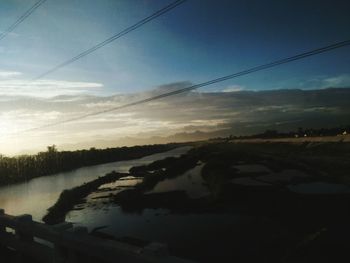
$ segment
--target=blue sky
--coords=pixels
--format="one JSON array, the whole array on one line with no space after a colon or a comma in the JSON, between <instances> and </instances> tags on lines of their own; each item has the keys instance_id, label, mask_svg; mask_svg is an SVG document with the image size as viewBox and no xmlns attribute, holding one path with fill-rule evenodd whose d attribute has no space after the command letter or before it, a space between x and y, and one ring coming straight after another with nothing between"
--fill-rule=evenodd
<instances>
[{"instance_id":1,"label":"blue sky","mask_svg":"<svg viewBox=\"0 0 350 263\"><path fill-rule=\"evenodd\" d=\"M210 1L189 0L184 4L141 28L86 57L48 76L47 79L100 83L104 87L91 92L103 95L148 90L156 86L179 81L189 81L197 83L257 65L349 38L350 15L350 4L343 1ZM136 1L95 1L91 0L57 1L48 0L9 36L0 42L0 70L20 72L23 79L29 79L101 41L159 9L171 1L142 0ZM247 89L316 88L319 83L311 80L338 77L349 73L350 63L349 48L343 48L332 52L263 72L222 83L206 88L206 90L218 90L237 85ZM36 1L3 0L0 5L0 30L5 28Z\"/></svg>"},{"instance_id":2,"label":"blue sky","mask_svg":"<svg viewBox=\"0 0 350 263\"><path fill-rule=\"evenodd\" d=\"M350 4L346 1L266 1L191 0L122 38L36 82L29 81L53 67L117 33L172 2L167 0L48 0L9 35L0 41L0 153L32 152L54 143L61 149L73 149L72 143L78 148L104 145L100 140L107 141L113 146L128 145L139 142L134 138L145 139L160 136L166 137L185 132L204 132L216 137L221 130L238 134L262 131L268 127L290 129L310 124L317 126L342 125L350 118L349 109L343 98L348 98L349 94L343 95L336 90L316 93L290 91L281 93L278 89L323 89L329 87L350 87L350 48L346 47L268 70L223 82L186 94L126 110L96 116L71 123L29 133L22 131L113 107L171 90L206 81L262 64L349 39L350 17ZM0 30L4 30L38 0L0 0ZM263 90L277 90L271 94ZM250 93L236 91L255 91Z\"/></svg>"}]
</instances>

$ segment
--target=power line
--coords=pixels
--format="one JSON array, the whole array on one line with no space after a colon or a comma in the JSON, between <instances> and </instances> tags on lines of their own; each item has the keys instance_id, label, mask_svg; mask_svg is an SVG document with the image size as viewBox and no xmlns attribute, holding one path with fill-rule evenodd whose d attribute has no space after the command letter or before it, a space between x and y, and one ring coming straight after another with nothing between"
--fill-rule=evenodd
<instances>
[{"instance_id":1,"label":"power line","mask_svg":"<svg viewBox=\"0 0 350 263\"><path fill-rule=\"evenodd\" d=\"M45 2L47 1L45 0L39 0L30 8L23 14L8 28L4 32L0 33L0 41L3 39L10 33L19 25L28 17L38 8Z\"/></svg>"},{"instance_id":2,"label":"power line","mask_svg":"<svg viewBox=\"0 0 350 263\"><path fill-rule=\"evenodd\" d=\"M318 54L326 52L339 48L350 45L350 40L343 41L333 44L296 55L265 64L254 67L235 73L218 78L205 82L170 92L144 99L129 103L119 106L103 110L90 113L73 118L52 123L22 131L23 132L28 132L59 125L61 124L68 123L80 120L85 118L102 114L130 107L149 102L171 96L185 92L193 90L220 82L246 75L259 71L278 66L279 65L302 59L308 57Z\"/></svg>"},{"instance_id":3,"label":"power line","mask_svg":"<svg viewBox=\"0 0 350 263\"><path fill-rule=\"evenodd\" d=\"M75 56L74 57L67 60L47 71L41 74L34 79L35 80L41 79L42 78L56 71L61 68L70 64L81 58L86 56L95 51L116 40L129 33L137 29L145 24L166 13L178 6L184 3L187 0L178 0L168 5L157 11L151 15L128 27L120 32L88 49Z\"/></svg>"}]
</instances>

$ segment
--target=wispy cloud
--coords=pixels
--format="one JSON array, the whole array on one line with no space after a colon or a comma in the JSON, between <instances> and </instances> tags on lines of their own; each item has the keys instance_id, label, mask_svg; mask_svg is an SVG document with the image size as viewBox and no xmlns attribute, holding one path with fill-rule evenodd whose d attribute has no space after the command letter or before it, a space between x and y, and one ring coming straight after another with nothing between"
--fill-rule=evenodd
<instances>
[{"instance_id":1,"label":"wispy cloud","mask_svg":"<svg viewBox=\"0 0 350 263\"><path fill-rule=\"evenodd\" d=\"M235 92L244 90L244 87L242 86L236 85L232 85L234 86L231 86L222 90L222 92Z\"/></svg>"},{"instance_id":2,"label":"wispy cloud","mask_svg":"<svg viewBox=\"0 0 350 263\"><path fill-rule=\"evenodd\" d=\"M0 69L0 78L4 78L9 79L7 78L17 77L21 75L22 75L22 73L15 71L1 71Z\"/></svg>"},{"instance_id":3,"label":"wispy cloud","mask_svg":"<svg viewBox=\"0 0 350 263\"><path fill-rule=\"evenodd\" d=\"M307 89L315 89L335 87L350 87L350 74L339 74L341 75L329 76L316 76L300 83L300 88Z\"/></svg>"},{"instance_id":4,"label":"wispy cloud","mask_svg":"<svg viewBox=\"0 0 350 263\"><path fill-rule=\"evenodd\" d=\"M336 87L350 85L350 74L343 74L338 76L332 77L330 77L323 80L324 83L329 87Z\"/></svg>"},{"instance_id":5,"label":"wispy cloud","mask_svg":"<svg viewBox=\"0 0 350 263\"><path fill-rule=\"evenodd\" d=\"M191 132L216 132L224 130L237 134L260 132L265 129L272 128L289 130L302 126L330 126L345 123L350 119L350 89L342 89L250 91L220 92L190 92L122 110L89 117L74 122L38 130L28 133L21 133L10 139L3 139L0 144L0 152L12 151L16 148L26 149L40 146L41 147L54 143L58 145L100 140L114 140L119 139L122 144L123 138L137 137L168 136L176 133ZM122 94L104 97L89 95L81 95L74 92L82 90L92 90L101 88L99 83L69 82L46 81L36 85L37 91L48 86L55 90L66 91L75 91L70 94L47 98L45 96L27 97L0 93L0 134L3 135L73 118L93 112L111 108L168 91L189 86L184 82L162 86L151 91L131 94ZM20 95L27 94L16 84L14 88L21 91Z\"/></svg>"},{"instance_id":6,"label":"wispy cloud","mask_svg":"<svg viewBox=\"0 0 350 263\"><path fill-rule=\"evenodd\" d=\"M9 71L0 71L0 95L14 96L16 95L36 97L52 97L62 95L94 94L100 90L104 86L100 83L90 82L69 81L51 80L43 80L33 81L21 79L21 72Z\"/></svg>"}]
</instances>

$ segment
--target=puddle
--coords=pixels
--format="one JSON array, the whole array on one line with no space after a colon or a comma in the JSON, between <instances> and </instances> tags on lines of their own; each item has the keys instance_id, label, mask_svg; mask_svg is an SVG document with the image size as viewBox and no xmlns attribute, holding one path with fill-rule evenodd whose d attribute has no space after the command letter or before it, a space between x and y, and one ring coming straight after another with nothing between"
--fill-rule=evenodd
<instances>
[{"instance_id":1,"label":"puddle","mask_svg":"<svg viewBox=\"0 0 350 263\"><path fill-rule=\"evenodd\" d=\"M156 193L172 191L177 190L185 190L190 198L197 198L205 196L211 194L205 185L204 186L205 182L201 175L201 171L204 165L205 164L200 164L181 175L175 178L167 179L157 183L155 187L150 191L146 193Z\"/></svg>"}]
</instances>

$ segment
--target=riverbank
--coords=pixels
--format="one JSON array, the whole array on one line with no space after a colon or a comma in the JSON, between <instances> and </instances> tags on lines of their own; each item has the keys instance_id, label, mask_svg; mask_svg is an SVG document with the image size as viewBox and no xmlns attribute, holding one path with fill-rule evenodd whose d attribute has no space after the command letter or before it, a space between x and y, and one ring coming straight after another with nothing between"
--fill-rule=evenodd
<instances>
[{"instance_id":1,"label":"riverbank","mask_svg":"<svg viewBox=\"0 0 350 263\"><path fill-rule=\"evenodd\" d=\"M83 167L112 162L128 160L140 158L152 154L168 151L175 148L189 144L179 143L168 143L170 144L152 145L99 149L92 148L88 150L68 151L58 151L55 146L49 146L47 152L41 152L35 155L25 155L13 157L8 157L0 155L0 186L12 184L30 180L30 179L53 174L61 172L65 172Z\"/></svg>"},{"instance_id":2,"label":"riverbank","mask_svg":"<svg viewBox=\"0 0 350 263\"><path fill-rule=\"evenodd\" d=\"M189 220L197 213L205 225L200 232L185 234L181 236L194 236L192 241L173 241L177 234L171 228L177 228L177 223L162 231L169 233L163 241L172 244L172 250L176 255L194 259L204 262L213 262L216 254L225 256L224 262L229 262L234 259L238 262L251 262L264 258L271 262L329 262L347 255L346 245L350 243L350 230L348 226L350 201L349 171L350 167L350 144L345 142L329 143L253 143L212 143L199 145L180 158L170 158L130 169L128 176L144 179L139 183L108 196L103 196L101 208L107 203L117 205L123 213L143 216L146 211L156 211L164 216L154 220L161 222L173 218L177 219L179 214L189 221L182 221L182 227L187 227L188 231L197 228L200 222ZM183 190L175 179L183 177L186 170L190 170L201 165L200 174L208 191L204 196L192 198L187 190ZM206 220L211 215L222 218L221 224ZM237 227L235 221L226 222L224 218L241 218ZM158 186L167 181L167 190L163 191ZM117 214L116 220L120 220L121 214ZM111 184L108 191L114 190ZM158 231L154 225L154 232Z\"/></svg>"},{"instance_id":3,"label":"riverbank","mask_svg":"<svg viewBox=\"0 0 350 263\"><path fill-rule=\"evenodd\" d=\"M97 190L102 185L110 183L122 178L133 177L143 178L142 182L138 184L131 190L124 190L121 193L125 196L131 191L133 196L140 195L146 191L152 189L155 184L163 180L177 176L196 165L198 161L197 158L190 156L184 155L177 158L173 157L166 158L163 160L156 161L148 165L131 168L129 173L120 173L112 172L82 185L62 192L56 203L48 209L48 213L44 216L43 221L48 224L55 224L63 222L67 213L76 205L82 202L84 197ZM131 196L126 198L128 202L132 200Z\"/></svg>"},{"instance_id":4,"label":"riverbank","mask_svg":"<svg viewBox=\"0 0 350 263\"><path fill-rule=\"evenodd\" d=\"M63 222L65 218L66 213L70 211L76 205L82 202L82 199L92 192L97 190L100 185L116 181L117 180L128 175L128 174L112 172L104 176L92 181L71 189L63 191L54 205L48 209L48 213L44 216L43 221L48 224L57 224Z\"/></svg>"}]
</instances>

